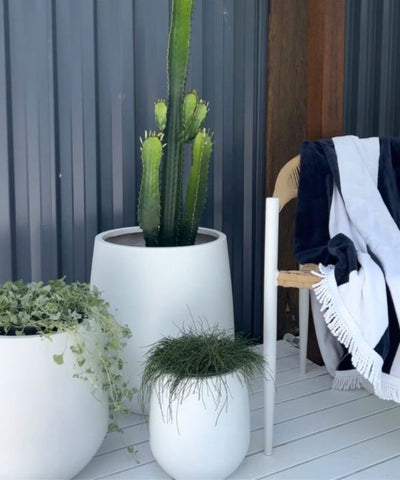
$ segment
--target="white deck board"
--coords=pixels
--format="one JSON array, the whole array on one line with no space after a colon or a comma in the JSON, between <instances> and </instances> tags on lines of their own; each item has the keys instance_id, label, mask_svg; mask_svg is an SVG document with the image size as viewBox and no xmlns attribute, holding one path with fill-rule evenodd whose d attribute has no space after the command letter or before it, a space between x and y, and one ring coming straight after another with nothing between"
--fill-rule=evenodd
<instances>
[{"instance_id":1,"label":"white deck board","mask_svg":"<svg viewBox=\"0 0 400 480\"><path fill-rule=\"evenodd\" d=\"M273 455L268 457L263 455L263 378L256 378L252 385L250 401L251 407L251 442L248 455L236 472L231 475L230 480L281 479L316 479L321 480L336 479L367 480L400 479L400 407L394 403L380 400L364 390L342 392L331 390L331 380L325 368L309 363L306 375L299 375L298 349L281 340L278 344L277 379L274 449ZM130 415L121 420L125 434L112 433L108 435L96 456L75 479L91 479L162 480L171 478L157 465L152 456L148 440L148 427L143 417L136 415ZM138 452L135 458L124 447L133 443Z\"/></svg>"},{"instance_id":2,"label":"white deck board","mask_svg":"<svg viewBox=\"0 0 400 480\"><path fill-rule=\"evenodd\" d=\"M369 465L374 465L383 458L390 458L394 455L398 454L400 441L400 429L384 434L344 449L341 449L333 453L295 467L275 475L267 477L269 480L286 479L296 479L321 480L321 472L324 472L324 478L329 479L337 479L342 478L351 470L356 471ZM379 418L377 418L376 430L380 432ZM399 479L399 472L395 475ZM365 468L363 473L366 474Z\"/></svg>"},{"instance_id":3,"label":"white deck board","mask_svg":"<svg viewBox=\"0 0 400 480\"><path fill-rule=\"evenodd\" d=\"M342 479L346 478L346 480L364 480L368 477L368 480L372 480L393 479L394 472L398 472L398 479L400 476L400 457L397 451L393 458L377 464L366 471L365 467L358 471L357 473L349 475L350 476L341 477Z\"/></svg>"}]
</instances>

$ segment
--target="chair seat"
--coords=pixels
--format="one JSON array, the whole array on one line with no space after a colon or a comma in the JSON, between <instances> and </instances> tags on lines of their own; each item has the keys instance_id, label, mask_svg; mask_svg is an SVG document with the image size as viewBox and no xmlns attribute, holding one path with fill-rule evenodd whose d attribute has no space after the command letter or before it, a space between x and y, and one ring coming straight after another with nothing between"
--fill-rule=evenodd
<instances>
[{"instance_id":1,"label":"chair seat","mask_svg":"<svg viewBox=\"0 0 400 480\"><path fill-rule=\"evenodd\" d=\"M287 288L300 288L311 289L314 285L320 281L320 277L313 272L319 273L319 269L318 265L309 263L301 266L300 270L282 270L278 272L277 282L278 286L281 286Z\"/></svg>"}]
</instances>

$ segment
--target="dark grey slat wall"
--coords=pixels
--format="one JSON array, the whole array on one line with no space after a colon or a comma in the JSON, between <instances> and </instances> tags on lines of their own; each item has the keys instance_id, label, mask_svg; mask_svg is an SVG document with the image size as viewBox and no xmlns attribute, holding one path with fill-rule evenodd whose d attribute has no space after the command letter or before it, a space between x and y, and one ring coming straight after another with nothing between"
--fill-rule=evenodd
<instances>
[{"instance_id":1,"label":"dark grey slat wall","mask_svg":"<svg viewBox=\"0 0 400 480\"><path fill-rule=\"evenodd\" d=\"M8 106L7 77L6 58L5 31L6 26L3 20L5 17L4 4L0 3L0 42L0 161L0 261L2 276L4 279L13 277L13 266L15 262L13 258L13 254L12 243L14 239L14 229L11 223L11 218L13 215L13 207L11 203L10 192L10 182L12 178L10 170L12 159L9 157L10 129L8 125Z\"/></svg>"},{"instance_id":2,"label":"dark grey slat wall","mask_svg":"<svg viewBox=\"0 0 400 480\"><path fill-rule=\"evenodd\" d=\"M166 95L166 51L169 16L169 0L0 0L0 282L10 278L47 279L64 275L70 280L87 280L89 275L94 235L99 231L136 224L136 199L140 178L139 137L146 129L153 129L153 101ZM255 336L260 336L262 266L262 241L265 148L266 74L268 1L262 0L197 0L194 16L190 73L187 87L196 87L202 97L210 102L211 109L207 124L216 134L208 203L202 224L223 230L228 235L234 290L237 327Z\"/></svg>"},{"instance_id":3,"label":"dark grey slat wall","mask_svg":"<svg viewBox=\"0 0 400 480\"><path fill-rule=\"evenodd\" d=\"M13 256L4 259L5 268L12 271L16 277L35 279L53 277L58 274L58 249L60 245L58 236L57 165L55 150L56 137L54 104L55 100L53 52L54 45L52 11L51 4L47 2L15 0L2 4L4 16L1 21L5 26L1 49L6 49L6 86L9 102L7 128L9 132L8 154L1 158L2 166L8 162L9 170L9 187L11 225L10 232L13 243Z\"/></svg>"},{"instance_id":4,"label":"dark grey slat wall","mask_svg":"<svg viewBox=\"0 0 400 480\"><path fill-rule=\"evenodd\" d=\"M358 135L363 137L381 135L400 136L400 91L398 85L398 81L400 77L400 2L396 0L347 0L346 37L344 120L345 133Z\"/></svg>"},{"instance_id":5,"label":"dark grey slat wall","mask_svg":"<svg viewBox=\"0 0 400 480\"><path fill-rule=\"evenodd\" d=\"M97 160L98 152L97 145L96 84L94 4L92 0L83 1L77 0L57 0L54 5L53 16L55 35L54 63L56 70L55 81L57 113L57 156L59 164L58 176L59 188L59 230L60 238L58 271L69 279L86 279L91 263L91 248L98 226L98 200L97 183L98 177Z\"/></svg>"}]
</instances>

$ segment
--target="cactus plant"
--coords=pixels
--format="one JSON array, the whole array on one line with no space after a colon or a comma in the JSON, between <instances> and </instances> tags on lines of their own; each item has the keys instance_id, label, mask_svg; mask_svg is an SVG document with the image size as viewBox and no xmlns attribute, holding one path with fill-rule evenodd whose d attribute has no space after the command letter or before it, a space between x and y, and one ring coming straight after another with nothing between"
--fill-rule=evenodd
<instances>
[{"instance_id":1,"label":"cactus plant","mask_svg":"<svg viewBox=\"0 0 400 480\"><path fill-rule=\"evenodd\" d=\"M199 98L195 90L185 94L185 86L188 68L193 0L173 0L168 48L168 102L159 99L155 104L155 122L159 132L147 132L141 146L142 164L142 178L138 206L139 224L143 230L146 246L170 246L194 244L201 215L206 202L208 173L212 147L212 133L206 131L202 126L208 111L208 104ZM183 200L183 144L193 142L192 151L192 164L184 204Z\"/></svg>"}]
</instances>

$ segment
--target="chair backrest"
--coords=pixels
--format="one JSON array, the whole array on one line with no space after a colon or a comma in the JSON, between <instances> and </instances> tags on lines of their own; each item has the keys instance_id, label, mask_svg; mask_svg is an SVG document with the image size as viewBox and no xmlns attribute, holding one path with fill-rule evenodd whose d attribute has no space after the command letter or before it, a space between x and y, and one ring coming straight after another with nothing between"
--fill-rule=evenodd
<instances>
[{"instance_id":1,"label":"chair backrest","mask_svg":"<svg viewBox=\"0 0 400 480\"><path fill-rule=\"evenodd\" d=\"M274 191L272 196L279 198L279 210L281 211L286 204L291 200L297 197L298 193L299 180L300 174L300 155L297 156L288 161L282 168L279 173L276 180Z\"/></svg>"}]
</instances>

